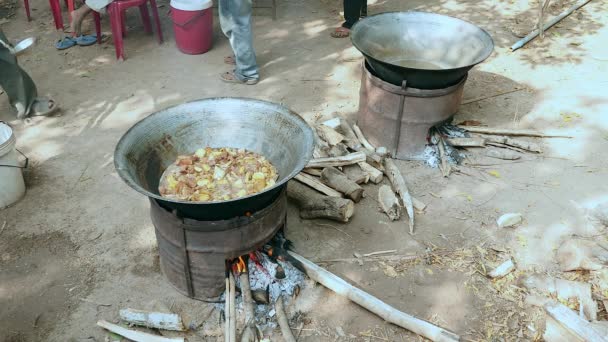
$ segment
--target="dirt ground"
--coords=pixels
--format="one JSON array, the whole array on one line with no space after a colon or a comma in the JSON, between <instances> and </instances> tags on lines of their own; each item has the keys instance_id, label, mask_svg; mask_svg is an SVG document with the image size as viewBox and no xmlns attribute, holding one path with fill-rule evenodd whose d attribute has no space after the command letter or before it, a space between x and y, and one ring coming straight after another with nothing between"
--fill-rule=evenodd
<instances>
[{"instance_id":1,"label":"dirt ground","mask_svg":"<svg viewBox=\"0 0 608 342\"><path fill-rule=\"evenodd\" d=\"M340 21L341 2L324 0L278 0L278 20L273 21L265 10L255 10L255 42L262 79L256 87L221 83L216 75L226 68L221 58L229 54L229 47L216 24L214 49L198 57L185 55L176 50L166 1L160 1L165 43L161 45L144 34L136 11L128 15L129 34L125 41L127 61L117 63L110 38L100 46L56 51L52 43L63 34L55 32L47 1L33 0L33 22L27 22L21 4L4 10L3 31L13 40L37 35L39 44L19 60L36 82L40 93L53 95L63 108L59 116L16 120L5 96L0 96L0 119L15 126L19 149L29 157L32 165L26 172L27 196L13 207L0 211L0 341L104 341L111 337L94 323L100 319L117 321L119 308L172 310L193 325L203 327L187 334L189 341L222 341L217 309L176 293L160 273L157 248L146 199L125 185L115 172L112 160L115 143L130 126L156 110L194 99L218 96L243 96L283 103L311 122L338 112L353 119L358 108L361 56L348 39L331 39L329 33ZM397 308L451 330L470 340L531 340L543 333L533 310L524 304L516 276L539 271L556 272L555 250L567 236L590 234L579 206L590 206L607 195L608 85L608 4L595 0L548 31L543 41L536 40L514 53L508 47L534 26L536 14L534 1L370 0L370 13L398 10L423 10L452 15L473 22L490 32L496 44L494 55L471 72L464 93L465 101L520 88L514 92L462 105L454 121L477 120L489 126L536 129L574 137L570 139L542 139L543 154L527 154L522 160L511 162L492 160L471 151L472 162L447 178L419 162L399 162L413 195L428 205L424 213L417 214L416 235L408 235L406 221L390 222L376 207L377 186L366 186L368 195L358 206L350 224L301 220L293 207L289 209L287 234L298 252L316 261L350 257L354 254L395 249L397 254L423 253L427 258L405 262L324 263L328 269ZM299 295L304 303L290 309L305 313L297 324L301 341L412 341L420 338L387 322L318 286ZM505 255L512 255L518 270L505 280L491 281L482 276L486 265L493 266ZM497 228L496 217L509 212L522 212L525 221L515 229ZM554 16L574 1L555 1L549 12ZM277 330L271 340L282 340ZM102 28L110 35L106 19ZM605 240L604 232L593 237Z\"/></svg>"}]
</instances>

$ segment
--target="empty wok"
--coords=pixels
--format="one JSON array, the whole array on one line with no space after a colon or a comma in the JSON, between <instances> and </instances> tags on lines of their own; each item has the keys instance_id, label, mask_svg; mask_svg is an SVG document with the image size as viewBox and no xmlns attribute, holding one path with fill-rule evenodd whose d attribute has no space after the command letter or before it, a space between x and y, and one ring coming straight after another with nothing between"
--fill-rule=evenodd
<instances>
[{"instance_id":1,"label":"empty wok","mask_svg":"<svg viewBox=\"0 0 608 342\"><path fill-rule=\"evenodd\" d=\"M286 185L287 181L299 173L311 158L314 140L313 133L310 127L299 115L280 105L259 100L243 98L210 98L187 103L156 112L137 123L127 131L117 144L114 155L115 168L120 176L130 187L156 201L164 208L177 211L180 216L201 220L220 220L242 216L249 212L254 212L264 208L277 198ZM160 178L165 169L177 160L178 155L193 154L196 150L207 146L214 148L226 147L243 148L263 155L276 167L279 177L275 185L259 193L233 200L218 202L192 202L170 199L161 197L158 190Z\"/></svg>"},{"instance_id":2,"label":"empty wok","mask_svg":"<svg viewBox=\"0 0 608 342\"><path fill-rule=\"evenodd\" d=\"M473 66L485 60L492 53L494 45L491 36L484 30L468 22L452 17L431 13L413 12L389 12L363 18L354 25L351 31L351 39L354 46L364 55L374 74L385 81L401 86L403 81L407 81L407 87L423 89L438 89L457 84Z\"/></svg>"}]
</instances>

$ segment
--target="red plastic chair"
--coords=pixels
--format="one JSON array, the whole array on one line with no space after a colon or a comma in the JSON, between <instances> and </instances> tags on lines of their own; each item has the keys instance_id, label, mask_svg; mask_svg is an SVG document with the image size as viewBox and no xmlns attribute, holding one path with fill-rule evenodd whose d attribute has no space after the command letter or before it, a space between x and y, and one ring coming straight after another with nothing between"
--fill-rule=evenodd
<instances>
[{"instance_id":1,"label":"red plastic chair","mask_svg":"<svg viewBox=\"0 0 608 342\"><path fill-rule=\"evenodd\" d=\"M155 0L114 0L107 8L109 16L116 53L116 58L119 60L124 60L124 48L123 37L126 36L126 27L124 17L124 13L127 9L135 6L139 7L143 23L144 29L146 33L152 34L152 29L149 12L148 11L148 1L150 4L155 22L159 44L162 44L163 40L159 16L157 6Z\"/></svg>"},{"instance_id":2,"label":"red plastic chair","mask_svg":"<svg viewBox=\"0 0 608 342\"><path fill-rule=\"evenodd\" d=\"M31 16L30 11L29 0L24 0L24 5L26 12L26 14L28 21L31 21Z\"/></svg>"}]
</instances>

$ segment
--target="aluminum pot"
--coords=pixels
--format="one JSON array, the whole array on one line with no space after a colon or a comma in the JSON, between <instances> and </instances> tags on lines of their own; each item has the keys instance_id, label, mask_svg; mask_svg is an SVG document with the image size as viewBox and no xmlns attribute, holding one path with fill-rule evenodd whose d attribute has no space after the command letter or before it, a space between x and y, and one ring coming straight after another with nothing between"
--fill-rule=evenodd
<instances>
[{"instance_id":1,"label":"aluminum pot","mask_svg":"<svg viewBox=\"0 0 608 342\"><path fill-rule=\"evenodd\" d=\"M492 38L486 31L468 22L455 18L438 14L412 11L410 12L387 12L363 18L352 27L351 34L352 43L365 57L375 75L388 82L401 87L404 80L408 87L420 89L439 89L448 87L459 83L473 66L485 60L492 53L494 45Z\"/></svg>"},{"instance_id":2,"label":"aluminum pot","mask_svg":"<svg viewBox=\"0 0 608 342\"><path fill-rule=\"evenodd\" d=\"M240 216L263 209L278 197L288 181L300 172L311 158L314 144L314 137L312 129L298 114L278 104L248 98L209 98L195 101L168 108L152 114L137 123L127 131L117 144L114 155L114 164L119 175L130 187L156 201L164 208L176 211L179 216L200 220L222 220ZM164 198L160 196L158 189L160 178L165 169L176 160L178 155L193 154L197 149L208 146L214 148L226 147L247 149L265 156L277 169L279 177L275 185L260 193L233 200L207 203L182 201Z\"/></svg>"}]
</instances>

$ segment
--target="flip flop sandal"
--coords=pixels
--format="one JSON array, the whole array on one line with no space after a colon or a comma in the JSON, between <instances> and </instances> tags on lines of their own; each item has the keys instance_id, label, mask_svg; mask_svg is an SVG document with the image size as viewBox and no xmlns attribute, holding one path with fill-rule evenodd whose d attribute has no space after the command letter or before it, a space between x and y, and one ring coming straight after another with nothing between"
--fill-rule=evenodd
<instances>
[{"instance_id":1,"label":"flip flop sandal","mask_svg":"<svg viewBox=\"0 0 608 342\"><path fill-rule=\"evenodd\" d=\"M97 36L95 35L82 35L75 38L75 40L76 44L80 46L89 46L95 44L97 41Z\"/></svg>"},{"instance_id":2,"label":"flip flop sandal","mask_svg":"<svg viewBox=\"0 0 608 342\"><path fill-rule=\"evenodd\" d=\"M227 64L232 65L236 65L236 61L234 56L228 56L224 57L224 63Z\"/></svg>"},{"instance_id":3,"label":"flip flop sandal","mask_svg":"<svg viewBox=\"0 0 608 342\"><path fill-rule=\"evenodd\" d=\"M58 41L57 41L55 45L58 50L64 50L72 47L76 45L77 44L75 39L67 36L62 39Z\"/></svg>"},{"instance_id":4,"label":"flip flop sandal","mask_svg":"<svg viewBox=\"0 0 608 342\"><path fill-rule=\"evenodd\" d=\"M350 34L350 30L346 28L342 27L339 27L334 30L334 31L330 33L330 36L334 38L347 38Z\"/></svg>"},{"instance_id":5,"label":"flip flop sandal","mask_svg":"<svg viewBox=\"0 0 608 342\"><path fill-rule=\"evenodd\" d=\"M41 97L35 99L30 109L29 114L31 116L47 116L52 114L56 112L59 108L57 104L56 104L54 100L47 98Z\"/></svg>"},{"instance_id":6,"label":"flip flop sandal","mask_svg":"<svg viewBox=\"0 0 608 342\"><path fill-rule=\"evenodd\" d=\"M220 79L225 82L230 83L244 84L249 85L253 85L257 84L259 80L257 79L250 79L242 80L238 79L234 73L235 72L227 72L220 74Z\"/></svg>"}]
</instances>

